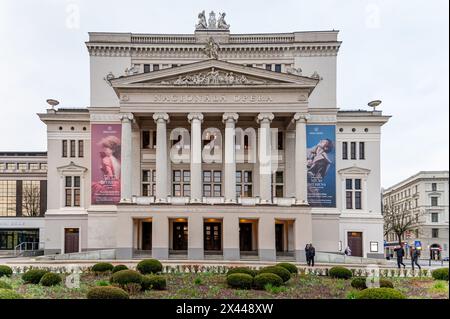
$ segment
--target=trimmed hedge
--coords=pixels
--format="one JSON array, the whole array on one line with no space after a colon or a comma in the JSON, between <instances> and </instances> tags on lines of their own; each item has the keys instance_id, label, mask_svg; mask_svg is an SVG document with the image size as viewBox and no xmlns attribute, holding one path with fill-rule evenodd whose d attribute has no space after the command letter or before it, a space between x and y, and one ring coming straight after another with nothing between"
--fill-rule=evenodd
<instances>
[{"instance_id":1,"label":"trimmed hedge","mask_svg":"<svg viewBox=\"0 0 450 319\"><path fill-rule=\"evenodd\" d=\"M352 278L351 285L352 287L358 289L362 290L367 288L366 281L366 277L357 277L353 279ZM389 280L384 278L380 278L379 280L379 284L380 288L394 288L393 282Z\"/></svg>"},{"instance_id":2,"label":"trimmed hedge","mask_svg":"<svg viewBox=\"0 0 450 319\"><path fill-rule=\"evenodd\" d=\"M394 288L394 286L392 282L393 281L391 281L387 279L381 278L379 282L380 286L380 288Z\"/></svg>"},{"instance_id":3,"label":"trimmed hedge","mask_svg":"<svg viewBox=\"0 0 450 319\"><path fill-rule=\"evenodd\" d=\"M142 280L142 276L139 272L132 270L122 270L115 273L111 276L110 282L116 284L118 284L121 288L125 287L129 284L136 284L141 285Z\"/></svg>"},{"instance_id":4,"label":"trimmed hedge","mask_svg":"<svg viewBox=\"0 0 450 319\"><path fill-rule=\"evenodd\" d=\"M162 271L162 265L158 260L154 259L145 259L138 263L136 270L145 275L146 274L158 273Z\"/></svg>"},{"instance_id":5,"label":"trimmed hedge","mask_svg":"<svg viewBox=\"0 0 450 319\"><path fill-rule=\"evenodd\" d=\"M113 270L114 266L110 263L102 262L94 264L91 268L91 271L98 273L108 272Z\"/></svg>"},{"instance_id":6,"label":"trimmed hedge","mask_svg":"<svg viewBox=\"0 0 450 319\"><path fill-rule=\"evenodd\" d=\"M259 270L259 274L268 273L276 274L277 275L285 282L289 280L291 276L291 274L286 268L278 266L267 266L269 267L265 267Z\"/></svg>"},{"instance_id":7,"label":"trimmed hedge","mask_svg":"<svg viewBox=\"0 0 450 319\"><path fill-rule=\"evenodd\" d=\"M166 278L160 275L151 274L149 275L145 275L142 277L141 286L142 290L148 290L152 289L157 290L165 290L167 285Z\"/></svg>"},{"instance_id":8,"label":"trimmed hedge","mask_svg":"<svg viewBox=\"0 0 450 319\"><path fill-rule=\"evenodd\" d=\"M23 299L21 295L18 293L12 290L8 289L1 289L0 287L0 299Z\"/></svg>"},{"instance_id":9,"label":"trimmed hedge","mask_svg":"<svg viewBox=\"0 0 450 319\"><path fill-rule=\"evenodd\" d=\"M122 270L126 270L129 268L125 265L117 265L113 267L112 272L113 273L115 273Z\"/></svg>"},{"instance_id":10,"label":"trimmed hedge","mask_svg":"<svg viewBox=\"0 0 450 319\"><path fill-rule=\"evenodd\" d=\"M291 263L284 262L286 263L279 263L275 265L281 267L282 267L289 271L292 274L296 274L298 273L298 269L297 266Z\"/></svg>"},{"instance_id":11,"label":"trimmed hedge","mask_svg":"<svg viewBox=\"0 0 450 319\"><path fill-rule=\"evenodd\" d=\"M449 268L440 268L432 271L432 277L436 280L442 280L449 281Z\"/></svg>"},{"instance_id":12,"label":"trimmed hedge","mask_svg":"<svg viewBox=\"0 0 450 319\"><path fill-rule=\"evenodd\" d=\"M10 284L0 280L0 289L12 289L12 286Z\"/></svg>"},{"instance_id":13,"label":"trimmed hedge","mask_svg":"<svg viewBox=\"0 0 450 319\"><path fill-rule=\"evenodd\" d=\"M92 288L88 291L87 295L87 299L129 299L129 296L127 292L120 288L111 286L99 286Z\"/></svg>"},{"instance_id":14,"label":"trimmed hedge","mask_svg":"<svg viewBox=\"0 0 450 319\"><path fill-rule=\"evenodd\" d=\"M234 273L228 275L226 280L228 285L233 288L244 289L251 289L253 282L253 278L250 274L242 273Z\"/></svg>"},{"instance_id":15,"label":"trimmed hedge","mask_svg":"<svg viewBox=\"0 0 450 319\"><path fill-rule=\"evenodd\" d=\"M399 291L392 288L369 288L361 291L356 294L356 299L406 299L405 295Z\"/></svg>"},{"instance_id":16,"label":"trimmed hedge","mask_svg":"<svg viewBox=\"0 0 450 319\"><path fill-rule=\"evenodd\" d=\"M340 266L330 268L328 273L330 277L340 279L350 279L352 276L352 272L348 269L344 267Z\"/></svg>"},{"instance_id":17,"label":"trimmed hedge","mask_svg":"<svg viewBox=\"0 0 450 319\"><path fill-rule=\"evenodd\" d=\"M271 273L267 272L269 273L262 273L256 276L255 277L253 281L253 285L255 289L264 289L266 285L270 284L275 287L280 287L283 283L283 279L279 276L277 274Z\"/></svg>"},{"instance_id":18,"label":"trimmed hedge","mask_svg":"<svg viewBox=\"0 0 450 319\"><path fill-rule=\"evenodd\" d=\"M4 265L0 265L0 277L4 276L9 277L11 276L13 272L11 268L11 267Z\"/></svg>"},{"instance_id":19,"label":"trimmed hedge","mask_svg":"<svg viewBox=\"0 0 450 319\"><path fill-rule=\"evenodd\" d=\"M26 283L35 284L39 284L40 281L44 275L48 273L48 271L43 269L31 269L23 274L22 276L22 280Z\"/></svg>"},{"instance_id":20,"label":"trimmed hedge","mask_svg":"<svg viewBox=\"0 0 450 319\"><path fill-rule=\"evenodd\" d=\"M41 278L40 283L41 285L49 287L49 286L53 286L58 285L62 282L62 279L60 275L55 273L48 272Z\"/></svg>"},{"instance_id":21,"label":"trimmed hedge","mask_svg":"<svg viewBox=\"0 0 450 319\"><path fill-rule=\"evenodd\" d=\"M257 271L249 268L250 267L235 267L237 268L232 268L228 270L227 275L227 276L232 274L239 273L247 274L253 277L257 275Z\"/></svg>"}]
</instances>

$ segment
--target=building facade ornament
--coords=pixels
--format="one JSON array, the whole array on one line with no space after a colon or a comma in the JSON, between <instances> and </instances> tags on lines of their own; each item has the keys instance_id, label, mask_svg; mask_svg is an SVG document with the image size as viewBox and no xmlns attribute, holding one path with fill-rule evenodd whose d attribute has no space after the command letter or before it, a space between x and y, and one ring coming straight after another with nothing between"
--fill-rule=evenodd
<instances>
[{"instance_id":1,"label":"building facade ornament","mask_svg":"<svg viewBox=\"0 0 450 319\"><path fill-rule=\"evenodd\" d=\"M256 118L257 123L266 122L268 121L269 123L273 121L274 117L274 114L269 112L265 112L263 113L259 113Z\"/></svg>"},{"instance_id":2,"label":"building facade ornament","mask_svg":"<svg viewBox=\"0 0 450 319\"><path fill-rule=\"evenodd\" d=\"M161 84L166 85L185 86L218 85L241 85L260 84L262 83L250 80L244 75L239 75L232 72L223 72L219 71L213 68L207 73L202 72L194 74L185 75L185 76L180 75L177 79L170 81L162 81Z\"/></svg>"},{"instance_id":3,"label":"building facade ornament","mask_svg":"<svg viewBox=\"0 0 450 319\"><path fill-rule=\"evenodd\" d=\"M219 46L214 40L212 37L210 37L203 50L204 54L211 59L218 59L218 56Z\"/></svg>"},{"instance_id":4,"label":"building facade ornament","mask_svg":"<svg viewBox=\"0 0 450 319\"><path fill-rule=\"evenodd\" d=\"M208 29L215 29L217 28L217 24L215 12L213 11L212 10L209 14L208 25Z\"/></svg>"},{"instance_id":5,"label":"building facade ornament","mask_svg":"<svg viewBox=\"0 0 450 319\"><path fill-rule=\"evenodd\" d=\"M306 122L311 118L310 114L306 113L299 113L299 112L294 114L293 121L298 122L296 121Z\"/></svg>"},{"instance_id":6,"label":"building facade ornament","mask_svg":"<svg viewBox=\"0 0 450 319\"><path fill-rule=\"evenodd\" d=\"M230 25L226 23L225 19L226 13L219 13L219 18L217 24L217 28L220 29L228 30L230 26Z\"/></svg>"},{"instance_id":7,"label":"building facade ornament","mask_svg":"<svg viewBox=\"0 0 450 319\"><path fill-rule=\"evenodd\" d=\"M126 122L133 121L134 119L134 115L131 113L123 113L121 114L120 115L120 119L122 122Z\"/></svg>"},{"instance_id":8,"label":"building facade ornament","mask_svg":"<svg viewBox=\"0 0 450 319\"><path fill-rule=\"evenodd\" d=\"M315 71L310 77L314 79L321 80L323 80L323 78L319 75L317 71Z\"/></svg>"},{"instance_id":9,"label":"building facade ornament","mask_svg":"<svg viewBox=\"0 0 450 319\"><path fill-rule=\"evenodd\" d=\"M286 70L287 73L290 74L301 76L302 74L302 70L301 68L287 67Z\"/></svg>"},{"instance_id":10,"label":"building facade ornament","mask_svg":"<svg viewBox=\"0 0 450 319\"><path fill-rule=\"evenodd\" d=\"M190 124L193 120L201 120L199 121L203 122L204 117L202 113L197 112L193 112L188 114L188 120Z\"/></svg>"},{"instance_id":11,"label":"building facade ornament","mask_svg":"<svg viewBox=\"0 0 450 319\"><path fill-rule=\"evenodd\" d=\"M240 116L237 113L229 112L223 114L222 119L223 123L229 122L236 123L239 117Z\"/></svg>"},{"instance_id":12,"label":"building facade ornament","mask_svg":"<svg viewBox=\"0 0 450 319\"><path fill-rule=\"evenodd\" d=\"M116 78L114 74L110 71L103 79L107 82L110 87L111 85L111 81Z\"/></svg>"},{"instance_id":13,"label":"building facade ornament","mask_svg":"<svg viewBox=\"0 0 450 319\"><path fill-rule=\"evenodd\" d=\"M155 122L155 123L162 122L169 122L169 115L167 113L163 112L153 113L153 118Z\"/></svg>"},{"instance_id":14,"label":"building facade ornament","mask_svg":"<svg viewBox=\"0 0 450 319\"><path fill-rule=\"evenodd\" d=\"M205 10L204 10L198 14L198 23L196 25L196 30L200 30L207 29L208 27L206 20L205 14Z\"/></svg>"}]
</instances>

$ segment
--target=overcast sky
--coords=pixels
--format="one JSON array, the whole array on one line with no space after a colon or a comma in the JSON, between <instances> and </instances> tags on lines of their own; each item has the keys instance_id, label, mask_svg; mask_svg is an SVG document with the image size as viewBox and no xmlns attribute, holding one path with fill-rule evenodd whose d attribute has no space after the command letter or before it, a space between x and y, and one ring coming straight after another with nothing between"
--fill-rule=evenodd
<instances>
[{"instance_id":1,"label":"overcast sky","mask_svg":"<svg viewBox=\"0 0 450 319\"><path fill-rule=\"evenodd\" d=\"M1 120L0 125L0 151L46 150L46 129L35 114L46 110L46 98L57 98L63 107L84 107L89 105L89 57L84 42L88 40L88 31L103 31L153 33L192 33L200 10L226 12L232 33L285 32L312 30L340 30L339 39L343 42L338 57L338 107L345 109L365 108L368 101L381 98L383 112L393 117L382 129L382 186L389 186L421 170L443 170L449 167L449 90L449 33L448 0L415 1L378 0L262 1L228 0L224 1L118 0L0 0L0 73Z\"/></svg>"}]
</instances>

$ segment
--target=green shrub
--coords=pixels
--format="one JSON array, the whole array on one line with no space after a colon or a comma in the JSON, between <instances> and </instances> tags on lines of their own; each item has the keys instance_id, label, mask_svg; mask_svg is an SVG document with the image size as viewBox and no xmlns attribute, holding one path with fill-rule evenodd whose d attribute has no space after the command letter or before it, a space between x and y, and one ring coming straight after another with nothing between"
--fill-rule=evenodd
<instances>
[{"instance_id":1,"label":"green shrub","mask_svg":"<svg viewBox=\"0 0 450 319\"><path fill-rule=\"evenodd\" d=\"M91 268L91 270L96 273L101 273L108 272L112 271L114 267L111 263L102 262L94 264Z\"/></svg>"},{"instance_id":2,"label":"green shrub","mask_svg":"<svg viewBox=\"0 0 450 319\"><path fill-rule=\"evenodd\" d=\"M129 296L127 292L120 288L111 286L97 286L99 287L94 287L89 290L87 294L87 299L129 299Z\"/></svg>"},{"instance_id":3,"label":"green shrub","mask_svg":"<svg viewBox=\"0 0 450 319\"><path fill-rule=\"evenodd\" d=\"M257 272L256 270L251 269L248 267L236 267L228 270L227 275L227 276L232 274L239 273L247 274L253 277L256 276Z\"/></svg>"},{"instance_id":4,"label":"green shrub","mask_svg":"<svg viewBox=\"0 0 450 319\"><path fill-rule=\"evenodd\" d=\"M104 280L100 280L96 282L95 285L98 286L110 286L110 283L108 281Z\"/></svg>"},{"instance_id":5,"label":"green shrub","mask_svg":"<svg viewBox=\"0 0 450 319\"><path fill-rule=\"evenodd\" d=\"M139 272L132 270L122 270L115 273L111 276L110 282L118 285L123 288L130 284L136 284L141 285L142 280L142 276Z\"/></svg>"},{"instance_id":6,"label":"green shrub","mask_svg":"<svg viewBox=\"0 0 450 319\"><path fill-rule=\"evenodd\" d=\"M348 269L344 267L340 266L336 266L331 268L328 273L330 277L334 278L343 279L350 279L352 276L352 272Z\"/></svg>"},{"instance_id":7,"label":"green shrub","mask_svg":"<svg viewBox=\"0 0 450 319\"><path fill-rule=\"evenodd\" d=\"M0 280L0 289L12 289L12 286L8 283Z\"/></svg>"},{"instance_id":8,"label":"green shrub","mask_svg":"<svg viewBox=\"0 0 450 319\"><path fill-rule=\"evenodd\" d=\"M11 267L4 265L0 265L0 277L4 276L9 277L11 276L13 272L11 268Z\"/></svg>"},{"instance_id":9,"label":"green shrub","mask_svg":"<svg viewBox=\"0 0 450 319\"><path fill-rule=\"evenodd\" d=\"M31 269L23 274L22 276L22 280L26 283L36 284L40 284L39 283L41 279L48 271L43 269Z\"/></svg>"},{"instance_id":10,"label":"green shrub","mask_svg":"<svg viewBox=\"0 0 450 319\"><path fill-rule=\"evenodd\" d=\"M153 289L158 290L162 290L166 289L167 284L166 282L166 278L160 275L151 274L149 275L142 276L141 287L143 291Z\"/></svg>"},{"instance_id":11,"label":"green shrub","mask_svg":"<svg viewBox=\"0 0 450 319\"><path fill-rule=\"evenodd\" d=\"M158 260L154 259L147 259L140 262L139 262L136 269L141 273L143 274L147 274L158 273L162 271L162 265Z\"/></svg>"},{"instance_id":12,"label":"green shrub","mask_svg":"<svg viewBox=\"0 0 450 319\"><path fill-rule=\"evenodd\" d=\"M379 283L380 287L383 288L394 288L394 286L391 280L383 278L380 278Z\"/></svg>"},{"instance_id":13,"label":"green shrub","mask_svg":"<svg viewBox=\"0 0 450 319\"><path fill-rule=\"evenodd\" d=\"M234 288L245 289L251 289L253 281L253 277L251 275L244 273L232 273L234 274L229 274L227 277L227 283L230 287Z\"/></svg>"},{"instance_id":14,"label":"green shrub","mask_svg":"<svg viewBox=\"0 0 450 319\"><path fill-rule=\"evenodd\" d=\"M432 277L436 280L442 280L449 281L449 268L440 268L432 271Z\"/></svg>"},{"instance_id":15,"label":"green shrub","mask_svg":"<svg viewBox=\"0 0 450 319\"><path fill-rule=\"evenodd\" d=\"M298 269L297 266L291 263L290 263L284 262L286 263L278 263L276 266L282 267L286 269L292 274L296 274L298 273Z\"/></svg>"},{"instance_id":16,"label":"green shrub","mask_svg":"<svg viewBox=\"0 0 450 319\"><path fill-rule=\"evenodd\" d=\"M355 297L357 298L355 299L406 299L405 295L399 291L392 288L368 288L357 293Z\"/></svg>"},{"instance_id":17,"label":"green shrub","mask_svg":"<svg viewBox=\"0 0 450 319\"><path fill-rule=\"evenodd\" d=\"M55 273L48 272L41 278L40 283L41 285L46 286L52 286L59 285L62 281L62 279L60 275Z\"/></svg>"},{"instance_id":18,"label":"green shrub","mask_svg":"<svg viewBox=\"0 0 450 319\"><path fill-rule=\"evenodd\" d=\"M365 289L367 288L366 283L366 278L364 277L357 277L353 279L352 278L351 285L352 287L358 289Z\"/></svg>"},{"instance_id":19,"label":"green shrub","mask_svg":"<svg viewBox=\"0 0 450 319\"><path fill-rule=\"evenodd\" d=\"M112 272L113 273L115 273L122 270L126 270L129 268L125 265L117 265L113 267Z\"/></svg>"},{"instance_id":20,"label":"green shrub","mask_svg":"<svg viewBox=\"0 0 450 319\"><path fill-rule=\"evenodd\" d=\"M278 266L267 266L269 267L265 267L259 270L259 274L266 273L270 273L278 275L283 281L284 282L288 281L290 279L291 275L291 274L286 268Z\"/></svg>"},{"instance_id":21,"label":"green shrub","mask_svg":"<svg viewBox=\"0 0 450 319\"><path fill-rule=\"evenodd\" d=\"M14 292L13 290L7 289L1 289L0 287L0 300L3 299L22 299L22 296L18 293Z\"/></svg>"},{"instance_id":22,"label":"green shrub","mask_svg":"<svg viewBox=\"0 0 450 319\"><path fill-rule=\"evenodd\" d=\"M255 277L253 281L253 285L255 289L265 289L266 285L270 285L273 287L278 287L282 285L283 283L283 279L279 276L277 274L266 272L268 273L262 273L256 276Z\"/></svg>"}]
</instances>

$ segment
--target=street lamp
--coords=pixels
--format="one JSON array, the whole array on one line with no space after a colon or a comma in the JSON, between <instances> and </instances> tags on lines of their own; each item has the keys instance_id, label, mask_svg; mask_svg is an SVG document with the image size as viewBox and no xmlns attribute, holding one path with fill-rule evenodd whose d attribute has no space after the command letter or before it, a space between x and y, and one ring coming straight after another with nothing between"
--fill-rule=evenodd
<instances>
[{"instance_id":1,"label":"street lamp","mask_svg":"<svg viewBox=\"0 0 450 319\"><path fill-rule=\"evenodd\" d=\"M55 106L59 105L59 101L58 101L54 99L47 99L46 101L51 107L51 109L54 109Z\"/></svg>"},{"instance_id":2,"label":"street lamp","mask_svg":"<svg viewBox=\"0 0 450 319\"><path fill-rule=\"evenodd\" d=\"M380 105L383 102L380 100L372 100L374 101L370 101L368 104L368 106L373 108L373 111L376 111L376 107Z\"/></svg>"}]
</instances>

